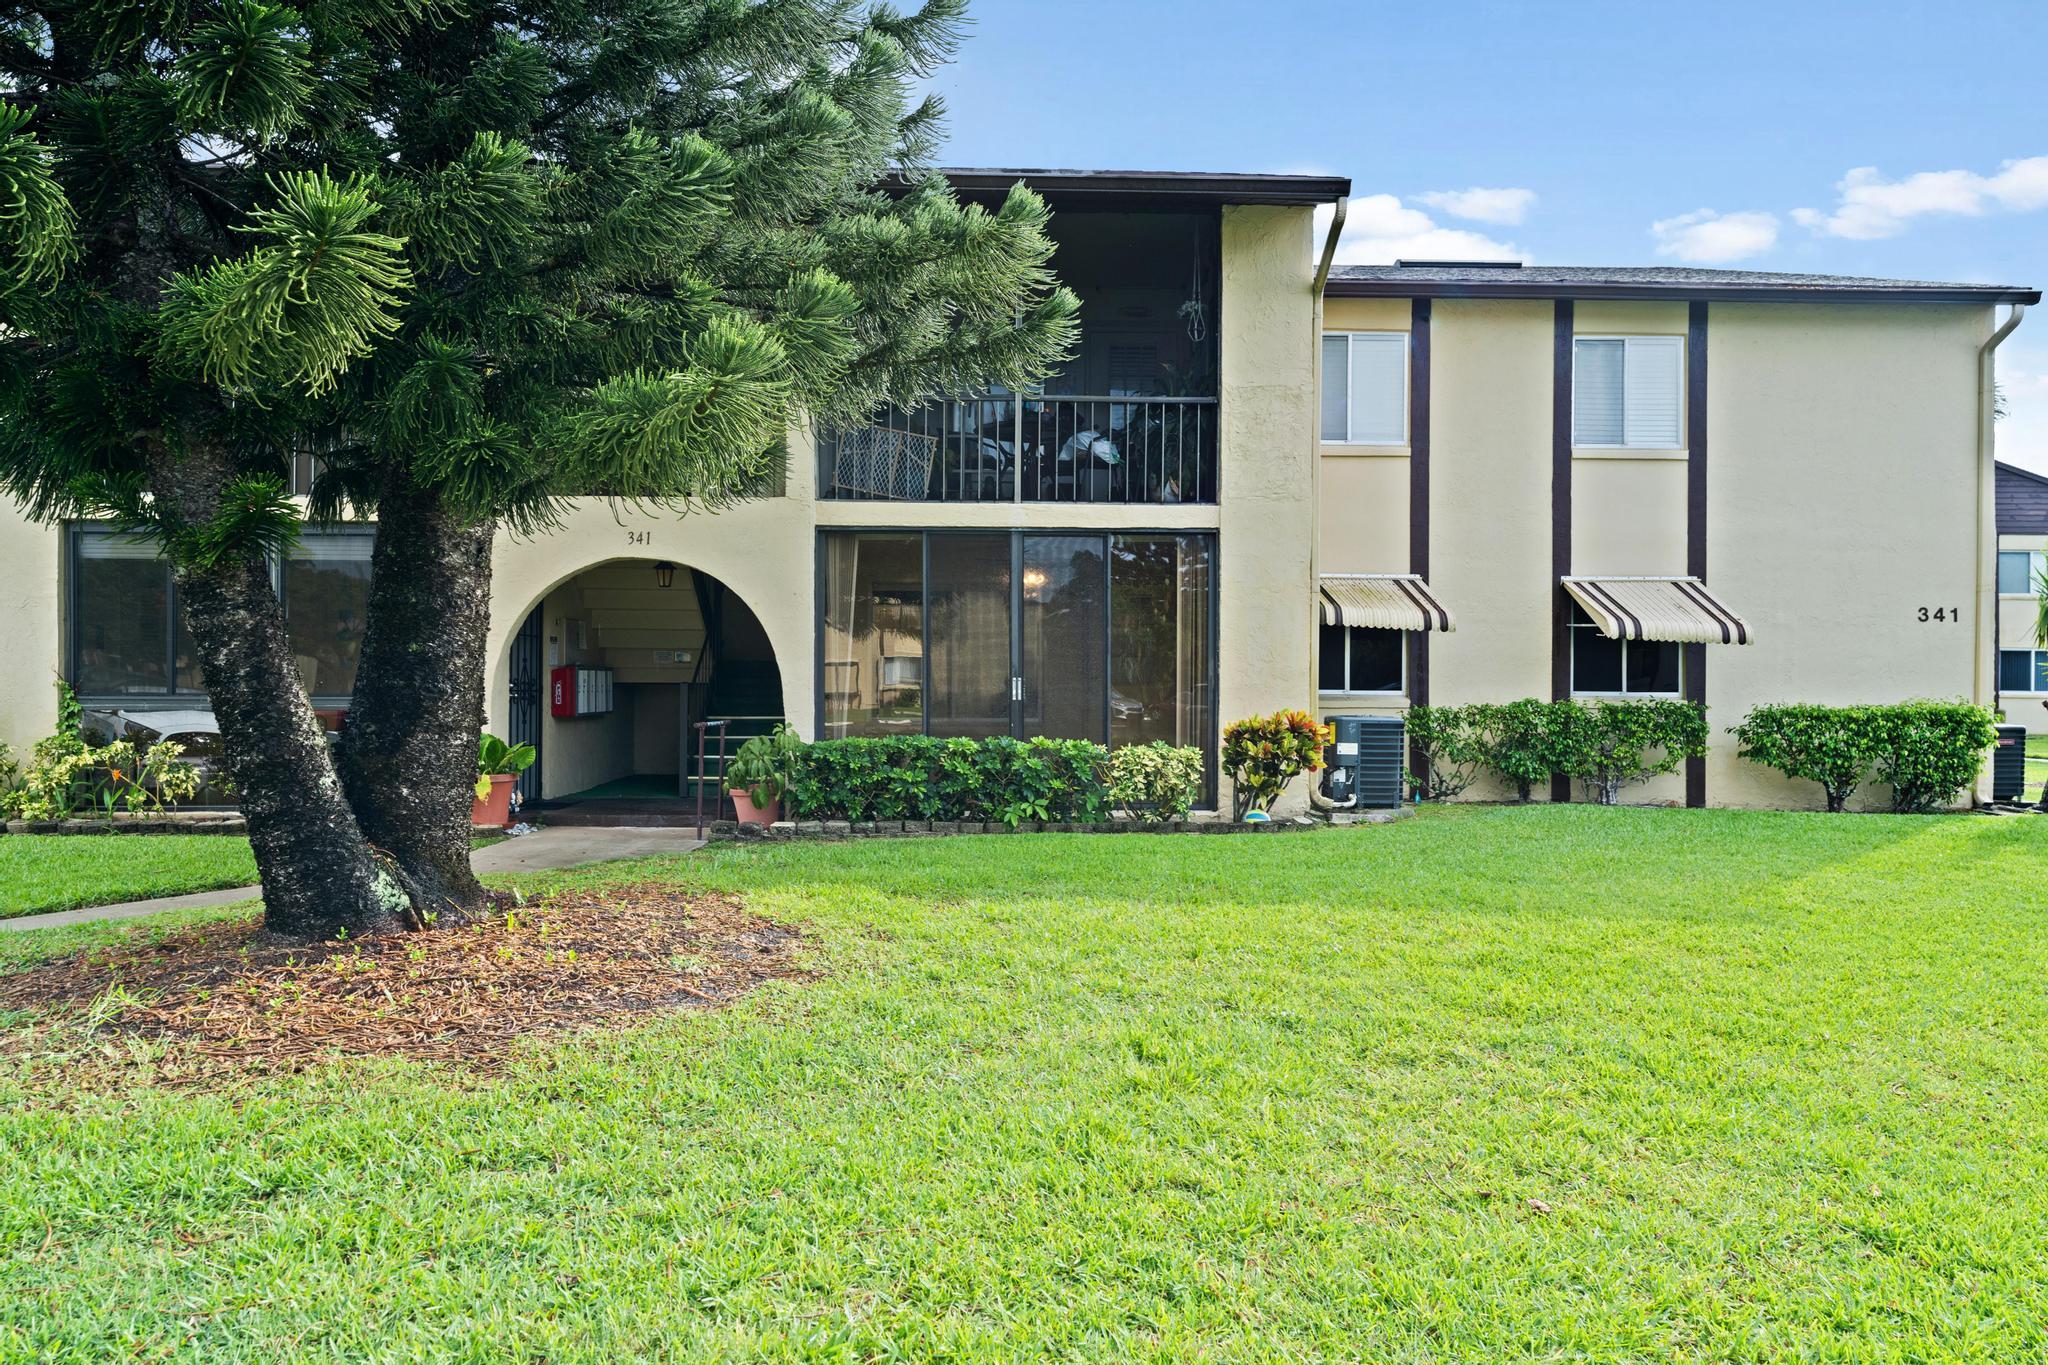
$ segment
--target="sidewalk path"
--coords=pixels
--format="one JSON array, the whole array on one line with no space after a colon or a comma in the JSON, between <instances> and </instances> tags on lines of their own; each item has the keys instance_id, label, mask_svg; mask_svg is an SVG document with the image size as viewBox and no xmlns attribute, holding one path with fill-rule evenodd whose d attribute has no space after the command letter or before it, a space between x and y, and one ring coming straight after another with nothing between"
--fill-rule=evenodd
<instances>
[{"instance_id":1,"label":"sidewalk path","mask_svg":"<svg viewBox=\"0 0 2048 1365\"><path fill-rule=\"evenodd\" d=\"M601 862L689 852L703 846L692 828L638 828L550 827L525 836L502 840L472 853L472 867L481 875L536 871ZM41 929L90 922L124 920L177 909L230 905L260 899L260 886L248 886L0 919L0 931Z\"/></svg>"}]
</instances>

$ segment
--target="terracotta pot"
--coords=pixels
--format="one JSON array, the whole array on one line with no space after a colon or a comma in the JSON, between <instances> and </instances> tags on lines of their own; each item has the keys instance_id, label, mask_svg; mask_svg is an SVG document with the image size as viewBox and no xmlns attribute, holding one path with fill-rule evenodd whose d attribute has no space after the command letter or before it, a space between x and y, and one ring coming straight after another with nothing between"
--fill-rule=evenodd
<instances>
[{"instance_id":1,"label":"terracotta pot","mask_svg":"<svg viewBox=\"0 0 2048 1365\"><path fill-rule=\"evenodd\" d=\"M474 800L472 810L472 824L478 826L503 826L509 823L509 806L512 788L517 779L513 774L497 774L490 777L491 790L489 796Z\"/></svg>"},{"instance_id":2,"label":"terracotta pot","mask_svg":"<svg viewBox=\"0 0 2048 1365\"><path fill-rule=\"evenodd\" d=\"M779 797L763 806L757 806L745 789L736 789L730 793L734 804L738 821L745 824L769 825L779 820L781 809Z\"/></svg>"}]
</instances>

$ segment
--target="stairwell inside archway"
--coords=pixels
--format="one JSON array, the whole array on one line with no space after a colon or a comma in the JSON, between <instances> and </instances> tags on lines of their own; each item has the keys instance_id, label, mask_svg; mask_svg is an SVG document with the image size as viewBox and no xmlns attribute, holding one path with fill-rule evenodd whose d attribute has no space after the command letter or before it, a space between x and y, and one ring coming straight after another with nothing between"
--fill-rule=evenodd
<instances>
[{"instance_id":1,"label":"stairwell inside archway","mask_svg":"<svg viewBox=\"0 0 2048 1365\"><path fill-rule=\"evenodd\" d=\"M665 587L651 562L631 561L600 565L559 586L542 605L551 667L571 664L610 670L614 707L605 715L550 719L543 725L543 819L553 824L690 825L697 819L700 782L706 817L731 818L730 801L722 794L715 738L708 760L699 757L696 723L723 720L728 752L752 735L765 733L783 719L781 676L767 634L750 607L715 578L675 565Z\"/></svg>"}]
</instances>

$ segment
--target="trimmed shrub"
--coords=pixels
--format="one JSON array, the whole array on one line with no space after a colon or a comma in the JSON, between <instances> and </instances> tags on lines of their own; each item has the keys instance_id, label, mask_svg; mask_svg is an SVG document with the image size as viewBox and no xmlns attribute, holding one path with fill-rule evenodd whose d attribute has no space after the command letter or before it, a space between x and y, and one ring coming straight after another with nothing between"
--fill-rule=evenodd
<instances>
[{"instance_id":1,"label":"trimmed shrub","mask_svg":"<svg viewBox=\"0 0 2048 1365\"><path fill-rule=\"evenodd\" d=\"M1709 732L1703 706L1674 698L1608 701L1551 703L1556 712L1555 755L1556 771L1581 781L1601 805L1616 805L1622 786L1674 771L1687 758L1705 755Z\"/></svg>"},{"instance_id":2,"label":"trimmed shrub","mask_svg":"<svg viewBox=\"0 0 2048 1365\"><path fill-rule=\"evenodd\" d=\"M1332 740L1332 729L1301 710L1290 710L1236 721L1224 730L1221 766L1233 781L1233 814L1240 819L1250 811L1269 812L1291 782L1302 773L1321 769L1324 749Z\"/></svg>"},{"instance_id":3,"label":"trimmed shrub","mask_svg":"<svg viewBox=\"0 0 2048 1365\"><path fill-rule=\"evenodd\" d=\"M1777 770L1789 778L1821 784L1827 812L1839 812L1876 763L1878 726L1874 722L1875 713L1884 709L1858 706L1835 707L1807 704L1778 704L1758 706L1728 732L1739 741L1739 756Z\"/></svg>"},{"instance_id":4,"label":"trimmed shrub","mask_svg":"<svg viewBox=\"0 0 2048 1365\"><path fill-rule=\"evenodd\" d=\"M1547 782L1559 768L1558 742L1562 714L1557 707L1575 704L1526 699L1504 704L1478 704L1470 707L1470 722L1480 765L1496 773L1516 790L1518 801L1528 802L1534 783Z\"/></svg>"},{"instance_id":5,"label":"trimmed shrub","mask_svg":"<svg viewBox=\"0 0 2048 1365\"><path fill-rule=\"evenodd\" d=\"M1893 788L1892 810L1903 813L1924 813L1953 806L1959 793L1974 784L1982 770L1985 752L1996 740L1995 716L1987 709L1964 702L1915 702L1867 708L1877 777Z\"/></svg>"},{"instance_id":6,"label":"trimmed shrub","mask_svg":"<svg viewBox=\"0 0 2048 1365\"><path fill-rule=\"evenodd\" d=\"M1113 750L1108 759L1107 782L1109 804L1128 818L1155 821L1182 820L1200 795L1204 777L1203 753L1197 747L1176 747L1159 740L1143 745L1129 745Z\"/></svg>"},{"instance_id":7,"label":"trimmed shrub","mask_svg":"<svg viewBox=\"0 0 2048 1365\"><path fill-rule=\"evenodd\" d=\"M806 745L796 759L787 796L792 818L847 820L926 820L1019 823L1026 821L1093 822L1106 810L1108 753L1102 746L1084 740L940 739L921 735L823 741Z\"/></svg>"},{"instance_id":8,"label":"trimmed shrub","mask_svg":"<svg viewBox=\"0 0 2048 1365\"><path fill-rule=\"evenodd\" d=\"M1416 706L1406 712L1406 731L1413 753L1421 759L1422 772L1407 775L1422 800L1443 801L1455 798L1470 786L1487 757L1486 736L1479 723L1486 708L1478 706Z\"/></svg>"}]
</instances>

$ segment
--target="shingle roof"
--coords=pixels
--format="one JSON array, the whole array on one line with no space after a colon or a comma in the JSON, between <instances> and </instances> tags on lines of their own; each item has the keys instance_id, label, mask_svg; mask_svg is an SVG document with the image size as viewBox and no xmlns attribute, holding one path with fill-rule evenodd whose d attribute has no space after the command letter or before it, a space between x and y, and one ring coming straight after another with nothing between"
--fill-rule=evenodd
<instances>
[{"instance_id":1,"label":"shingle roof","mask_svg":"<svg viewBox=\"0 0 2048 1365\"><path fill-rule=\"evenodd\" d=\"M1512 265L1472 262L1420 262L1391 265L1343 265L1333 269L1326 292L1333 296L1397 297L1440 296L1579 298L1703 299L1788 301L1811 297L1839 301L1898 301L2038 303L2040 292L2026 287L1779 272L1703 269L1677 266L1613 267Z\"/></svg>"},{"instance_id":2,"label":"shingle roof","mask_svg":"<svg viewBox=\"0 0 2048 1365\"><path fill-rule=\"evenodd\" d=\"M1997 534L2048 535L2048 477L2001 461L1997 463L1995 485Z\"/></svg>"}]
</instances>

